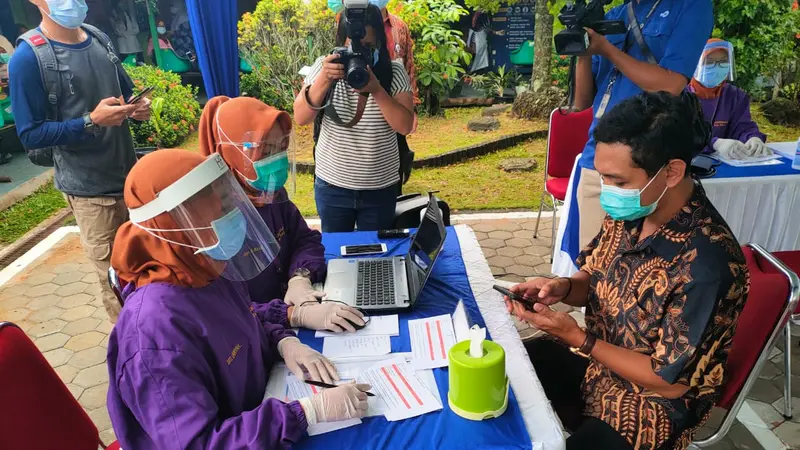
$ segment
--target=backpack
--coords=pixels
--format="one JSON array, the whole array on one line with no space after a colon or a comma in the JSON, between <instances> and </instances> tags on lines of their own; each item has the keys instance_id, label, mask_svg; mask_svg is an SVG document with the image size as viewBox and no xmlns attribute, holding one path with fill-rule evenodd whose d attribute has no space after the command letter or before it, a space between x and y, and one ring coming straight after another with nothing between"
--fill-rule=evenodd
<instances>
[{"instance_id":1,"label":"backpack","mask_svg":"<svg viewBox=\"0 0 800 450\"><path fill-rule=\"evenodd\" d=\"M59 72L69 70L68 67L61 66L57 60L50 41L38 29L33 29L19 37L16 42L17 46L22 42L27 43L36 55L44 88L46 89L49 106L46 119L50 121L61 121L59 103L59 97L61 93L61 79ZM131 87L133 83L123 67L114 49L112 42L106 34L94 26L85 23L80 26L86 33L106 48L109 60L116 65L118 75L124 83ZM59 146L34 149L26 149L28 157L32 163L38 166L50 167L54 166L53 152L59 149Z\"/></svg>"}]
</instances>

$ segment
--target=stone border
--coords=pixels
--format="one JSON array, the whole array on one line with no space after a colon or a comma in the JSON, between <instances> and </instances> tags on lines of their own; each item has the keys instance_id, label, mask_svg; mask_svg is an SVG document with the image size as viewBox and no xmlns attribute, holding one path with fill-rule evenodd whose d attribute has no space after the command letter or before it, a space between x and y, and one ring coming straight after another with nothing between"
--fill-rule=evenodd
<instances>
[{"instance_id":1,"label":"stone border","mask_svg":"<svg viewBox=\"0 0 800 450\"><path fill-rule=\"evenodd\" d=\"M45 172L23 183L0 197L0 211L3 211L7 209L31 195L37 190L52 180L54 176L54 169L50 169Z\"/></svg>"},{"instance_id":2,"label":"stone border","mask_svg":"<svg viewBox=\"0 0 800 450\"><path fill-rule=\"evenodd\" d=\"M58 228L62 226L65 220L73 214L69 208L63 208L41 223L5 248L0 253L0 269L9 265Z\"/></svg>"},{"instance_id":3,"label":"stone border","mask_svg":"<svg viewBox=\"0 0 800 450\"><path fill-rule=\"evenodd\" d=\"M525 132L503 136L497 139L453 150L442 154L415 160L413 166L416 169L432 167L440 167L454 164L462 161L491 153L511 147L532 139L546 138L548 134L548 130L537 130L539 131ZM296 162L296 169L298 173L307 174L314 174L314 162Z\"/></svg>"}]
</instances>

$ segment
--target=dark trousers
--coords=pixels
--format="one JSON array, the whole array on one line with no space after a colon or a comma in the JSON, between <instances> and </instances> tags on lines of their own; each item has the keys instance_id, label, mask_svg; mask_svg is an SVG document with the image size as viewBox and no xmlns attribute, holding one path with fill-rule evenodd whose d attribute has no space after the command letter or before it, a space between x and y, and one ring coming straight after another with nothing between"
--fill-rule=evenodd
<instances>
[{"instance_id":1,"label":"dark trousers","mask_svg":"<svg viewBox=\"0 0 800 450\"><path fill-rule=\"evenodd\" d=\"M397 198L397 186L393 185L385 189L357 191L334 186L318 177L315 180L315 200L323 232L351 232L357 224L358 231L374 231L391 228L394 220Z\"/></svg>"},{"instance_id":2,"label":"dark trousers","mask_svg":"<svg viewBox=\"0 0 800 450\"><path fill-rule=\"evenodd\" d=\"M582 412L584 404L580 389L588 364L588 360L571 352L568 347L547 338L528 341L525 346L535 370L547 396L566 429L572 434L567 440L567 450L633 450L632 446L614 429L603 421L595 418L583 416Z\"/></svg>"}]
</instances>

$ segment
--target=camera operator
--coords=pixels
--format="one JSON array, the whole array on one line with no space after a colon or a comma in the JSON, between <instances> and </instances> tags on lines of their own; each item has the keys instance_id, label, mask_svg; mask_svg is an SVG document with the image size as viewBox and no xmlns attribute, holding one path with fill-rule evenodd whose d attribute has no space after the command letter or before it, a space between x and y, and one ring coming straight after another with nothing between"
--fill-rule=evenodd
<instances>
[{"instance_id":1,"label":"camera operator","mask_svg":"<svg viewBox=\"0 0 800 450\"><path fill-rule=\"evenodd\" d=\"M604 18L608 20L624 20L628 33L605 36L588 29L590 44L587 54L578 57L575 84L575 107L580 110L593 107L595 115L589 134L589 139L579 163L580 177L577 187L577 196L580 215L580 247L584 248L598 233L605 215L600 203L600 177L594 166L595 144L593 133L600 117L618 103L639 93L664 91L677 95L685 89L695 70L701 53L713 27L712 0L633 0L608 11ZM633 29L631 13L640 26L642 43Z\"/></svg>"},{"instance_id":2,"label":"camera operator","mask_svg":"<svg viewBox=\"0 0 800 450\"><path fill-rule=\"evenodd\" d=\"M315 151L315 197L324 232L351 232L357 223L359 230L374 230L390 228L394 217L400 163L396 133L406 135L412 131L414 106L409 79L402 63L391 60L387 47L387 41L380 9L364 1L362 7L366 9L363 38L360 43L367 53L369 80L363 88L355 90L343 79L347 76L345 66L339 61L340 55L336 53L317 59L294 103L294 119L300 125L309 125L322 113L320 132ZM343 19L339 24L336 42L337 48L345 45L348 40L347 20ZM343 120L335 120L333 116L340 116ZM323 112L319 110L328 103Z\"/></svg>"}]
</instances>

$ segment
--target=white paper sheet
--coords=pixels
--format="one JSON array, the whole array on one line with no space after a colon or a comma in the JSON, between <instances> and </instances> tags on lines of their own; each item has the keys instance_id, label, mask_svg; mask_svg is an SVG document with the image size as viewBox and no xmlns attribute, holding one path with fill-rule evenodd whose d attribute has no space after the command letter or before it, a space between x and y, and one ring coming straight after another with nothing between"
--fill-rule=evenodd
<instances>
[{"instance_id":1,"label":"white paper sheet","mask_svg":"<svg viewBox=\"0 0 800 450\"><path fill-rule=\"evenodd\" d=\"M711 155L714 158L729 165L737 167L758 166L774 165L781 164L781 154L776 154L760 157L752 157L742 160L736 160L727 158L722 156L717 152Z\"/></svg>"},{"instance_id":2,"label":"white paper sheet","mask_svg":"<svg viewBox=\"0 0 800 450\"><path fill-rule=\"evenodd\" d=\"M415 369L424 369L444 367L449 366L448 355L449 351L456 341L452 318L448 314L424 319L410 320L408 324Z\"/></svg>"},{"instance_id":3,"label":"white paper sheet","mask_svg":"<svg viewBox=\"0 0 800 450\"><path fill-rule=\"evenodd\" d=\"M415 373L411 365L397 361L396 362L371 369L359 376L359 380L368 383L372 386L372 391L380 402L370 401L370 410L368 414L382 413L388 421L396 421L414 417L442 409L442 404L438 396L434 396Z\"/></svg>"},{"instance_id":4,"label":"white paper sheet","mask_svg":"<svg viewBox=\"0 0 800 450\"><path fill-rule=\"evenodd\" d=\"M327 337L356 336L377 336L381 335L390 336L399 336L399 320L398 315L379 316L371 316L367 325L362 329L355 332L334 333L326 331L317 331L314 336L318 338Z\"/></svg>"},{"instance_id":5,"label":"white paper sheet","mask_svg":"<svg viewBox=\"0 0 800 450\"><path fill-rule=\"evenodd\" d=\"M286 396L288 402L311 396L321 391L323 389L298 380L293 374L286 377L287 385L287 392ZM330 432L354 426L363 423L359 418L334 422L320 423L309 426L307 431L309 436L313 436Z\"/></svg>"},{"instance_id":6,"label":"white paper sheet","mask_svg":"<svg viewBox=\"0 0 800 450\"><path fill-rule=\"evenodd\" d=\"M323 345L323 355L330 358L336 357L378 356L389 354L391 350L390 336L338 336L336 337L325 337Z\"/></svg>"}]
</instances>

